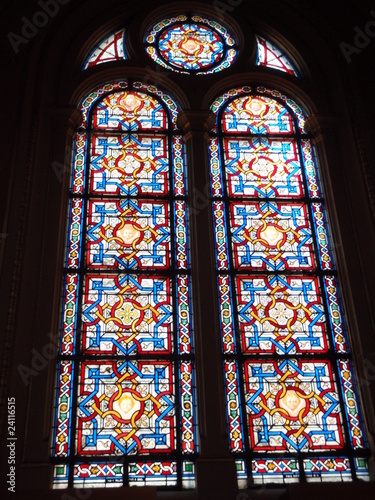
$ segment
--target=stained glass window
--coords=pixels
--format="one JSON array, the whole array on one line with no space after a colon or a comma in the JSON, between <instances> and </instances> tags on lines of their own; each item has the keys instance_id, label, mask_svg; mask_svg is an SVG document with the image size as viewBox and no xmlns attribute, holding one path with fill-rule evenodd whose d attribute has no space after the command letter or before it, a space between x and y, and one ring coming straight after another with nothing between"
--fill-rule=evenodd
<instances>
[{"instance_id":1,"label":"stained glass window","mask_svg":"<svg viewBox=\"0 0 375 500\"><path fill-rule=\"evenodd\" d=\"M296 103L278 92L259 87L242 87L230 91L215 100L211 108L217 115L217 126L209 144L218 285L230 450L235 455L239 485L304 481L342 481L368 477L366 458L367 446L355 386L338 280L331 248L324 200L313 147L305 128L305 115Z\"/></svg>"},{"instance_id":2,"label":"stained glass window","mask_svg":"<svg viewBox=\"0 0 375 500\"><path fill-rule=\"evenodd\" d=\"M52 449L54 469L54 487L144 485L194 487L194 462L198 447L196 422L190 268L187 219L187 199L184 144L176 123L178 107L170 96L150 85L123 81L106 85L93 91L83 100L81 108L85 121L75 136L64 281L61 330Z\"/></svg>"},{"instance_id":3,"label":"stained glass window","mask_svg":"<svg viewBox=\"0 0 375 500\"><path fill-rule=\"evenodd\" d=\"M103 39L90 53L85 62L82 69L84 70L88 68L99 64L119 60L124 60L128 58L125 49L125 29L121 29Z\"/></svg>"},{"instance_id":4,"label":"stained glass window","mask_svg":"<svg viewBox=\"0 0 375 500\"><path fill-rule=\"evenodd\" d=\"M182 73L207 74L220 71L230 66L236 58L237 52L236 43L233 36L220 23L198 16L189 17L181 15L171 18L165 19L153 26L148 32L145 38L146 50L152 59L164 67Z\"/></svg>"},{"instance_id":5,"label":"stained glass window","mask_svg":"<svg viewBox=\"0 0 375 500\"><path fill-rule=\"evenodd\" d=\"M256 64L260 66L264 66L280 70L294 76L299 76L297 71L295 67L290 60L290 59L276 44L272 43L268 40L261 36L257 35L256 37L257 45L257 60Z\"/></svg>"}]
</instances>

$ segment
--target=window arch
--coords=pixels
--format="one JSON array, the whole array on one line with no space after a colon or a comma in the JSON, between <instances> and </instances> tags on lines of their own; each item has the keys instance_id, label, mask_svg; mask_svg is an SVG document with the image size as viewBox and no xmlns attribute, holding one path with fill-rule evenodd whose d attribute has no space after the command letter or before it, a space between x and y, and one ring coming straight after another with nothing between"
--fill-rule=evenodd
<instances>
[{"instance_id":1,"label":"window arch","mask_svg":"<svg viewBox=\"0 0 375 500\"><path fill-rule=\"evenodd\" d=\"M244 86L227 92L215 100L211 107L217 117L215 132L210 142L210 157L217 273L230 448L236 459L239 482L246 485L248 480L253 484L304 481L350 480L367 476L367 446L353 381L349 348L325 212L325 206L316 163L314 149L305 128L305 114L295 102L279 92L261 87Z\"/></svg>"},{"instance_id":2,"label":"window arch","mask_svg":"<svg viewBox=\"0 0 375 500\"><path fill-rule=\"evenodd\" d=\"M300 77L294 65L291 61L289 56L282 51L275 43L272 43L264 37L256 34L257 48L257 60L256 64L259 66L263 66L279 70L288 74Z\"/></svg>"},{"instance_id":3,"label":"window arch","mask_svg":"<svg viewBox=\"0 0 375 500\"><path fill-rule=\"evenodd\" d=\"M96 65L114 61L126 60L128 57L125 47L125 27L107 36L103 39L91 50L84 63L82 70L85 70Z\"/></svg>"},{"instance_id":4,"label":"window arch","mask_svg":"<svg viewBox=\"0 0 375 500\"><path fill-rule=\"evenodd\" d=\"M75 139L69 210L62 318L52 451L55 487L146 485L189 487L194 486L194 462L198 447L195 401L194 349L191 316L191 294L185 153L181 134L177 126L178 106L170 96L153 86L139 82L119 81L97 88L82 100L83 124L77 132Z\"/></svg>"}]
</instances>

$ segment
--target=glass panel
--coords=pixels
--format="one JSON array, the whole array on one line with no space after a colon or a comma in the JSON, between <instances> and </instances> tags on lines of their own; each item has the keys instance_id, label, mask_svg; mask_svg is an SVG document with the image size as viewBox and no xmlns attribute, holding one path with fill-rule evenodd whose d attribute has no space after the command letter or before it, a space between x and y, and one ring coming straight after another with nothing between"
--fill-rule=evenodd
<instances>
[{"instance_id":1,"label":"glass panel","mask_svg":"<svg viewBox=\"0 0 375 500\"><path fill-rule=\"evenodd\" d=\"M133 462L128 465L129 483L130 486L143 486L147 485L158 486L177 486L177 463L175 462L165 461L161 462Z\"/></svg>"},{"instance_id":2,"label":"glass panel","mask_svg":"<svg viewBox=\"0 0 375 500\"><path fill-rule=\"evenodd\" d=\"M188 362L182 362L180 366L181 403L181 419L182 453L185 454L193 454L196 450L197 436L196 419L194 401L195 383L192 363Z\"/></svg>"},{"instance_id":3,"label":"glass panel","mask_svg":"<svg viewBox=\"0 0 375 500\"><path fill-rule=\"evenodd\" d=\"M330 457L328 458L314 458L303 460L304 464L305 474L307 482L316 482L339 481L351 481L352 477L350 463L348 458L334 457Z\"/></svg>"},{"instance_id":4,"label":"glass panel","mask_svg":"<svg viewBox=\"0 0 375 500\"><path fill-rule=\"evenodd\" d=\"M229 432L230 448L232 452L240 452L244 450L244 437L242 420L241 415L241 399L239 391L238 371L236 362L224 360L225 381L226 389L227 413Z\"/></svg>"},{"instance_id":5,"label":"glass panel","mask_svg":"<svg viewBox=\"0 0 375 500\"><path fill-rule=\"evenodd\" d=\"M366 442L363 429L362 421L356 394L353 379L351 366L349 360L340 359L338 362L340 379L342 389L344 396L346 416L349 422L349 428L351 444L354 449L362 449L366 447Z\"/></svg>"},{"instance_id":6,"label":"glass panel","mask_svg":"<svg viewBox=\"0 0 375 500\"><path fill-rule=\"evenodd\" d=\"M175 223L176 247L176 268L185 270L189 268L189 252L187 236L187 212L186 205L184 201L176 201L174 205Z\"/></svg>"},{"instance_id":7,"label":"glass panel","mask_svg":"<svg viewBox=\"0 0 375 500\"><path fill-rule=\"evenodd\" d=\"M326 223L325 218L324 209L322 205L317 203L312 203L312 211L318 245L320 263L322 270L329 270L333 269L333 265L329 243Z\"/></svg>"},{"instance_id":8,"label":"glass panel","mask_svg":"<svg viewBox=\"0 0 375 500\"><path fill-rule=\"evenodd\" d=\"M237 480L238 487L239 489L243 489L247 488L248 484L247 475L247 469L246 462L243 460L236 460L235 463L236 464Z\"/></svg>"},{"instance_id":9,"label":"glass panel","mask_svg":"<svg viewBox=\"0 0 375 500\"><path fill-rule=\"evenodd\" d=\"M157 461L153 462L150 461L146 462L131 462L128 466L129 482L129 486L177 486L178 482L178 474L177 472L179 467L177 462L163 461ZM193 462L184 461L182 464L182 488L195 488L195 468Z\"/></svg>"},{"instance_id":10,"label":"glass panel","mask_svg":"<svg viewBox=\"0 0 375 500\"><path fill-rule=\"evenodd\" d=\"M155 40L159 32L163 29L170 25L178 22L182 22L187 20L187 17L183 15L179 15L171 18L165 19L161 21L154 25L154 27L148 32L146 41L149 43L153 43Z\"/></svg>"},{"instance_id":11,"label":"glass panel","mask_svg":"<svg viewBox=\"0 0 375 500\"><path fill-rule=\"evenodd\" d=\"M195 466L194 462L183 461L182 466L182 487L187 489L191 489L196 487L195 474Z\"/></svg>"},{"instance_id":12,"label":"glass panel","mask_svg":"<svg viewBox=\"0 0 375 500\"><path fill-rule=\"evenodd\" d=\"M192 324L191 297L191 291L190 278L185 275L177 275L177 306L178 310L177 317L177 329L179 337L179 354L192 354L194 345L193 343Z\"/></svg>"},{"instance_id":13,"label":"glass panel","mask_svg":"<svg viewBox=\"0 0 375 500\"><path fill-rule=\"evenodd\" d=\"M132 134L120 136L100 135L94 134L91 143L91 162L89 171L90 183L90 191L99 194L116 194L125 196L148 195L168 195L169 186L168 144L167 137Z\"/></svg>"},{"instance_id":14,"label":"glass panel","mask_svg":"<svg viewBox=\"0 0 375 500\"><path fill-rule=\"evenodd\" d=\"M62 315L62 335L60 347L60 354L74 354L75 352L76 329L77 315L77 307L78 293L79 277L75 274L68 274L65 278L64 288L65 292Z\"/></svg>"},{"instance_id":15,"label":"glass panel","mask_svg":"<svg viewBox=\"0 0 375 500\"><path fill-rule=\"evenodd\" d=\"M117 487L122 486L123 478L123 469L124 467L122 463L114 463L106 462L102 463L98 462L91 462L89 463L77 463L74 467L74 475L73 486L79 488L102 487Z\"/></svg>"},{"instance_id":16,"label":"glass panel","mask_svg":"<svg viewBox=\"0 0 375 500\"><path fill-rule=\"evenodd\" d=\"M68 225L69 229L68 240L68 244L66 260L66 266L72 268L79 268L80 264L82 237L83 212L84 201L80 198L71 199L71 203L69 209L69 221Z\"/></svg>"},{"instance_id":17,"label":"glass panel","mask_svg":"<svg viewBox=\"0 0 375 500\"><path fill-rule=\"evenodd\" d=\"M270 89L263 86L258 86L253 89L249 85L245 85L234 89L231 89L215 99L210 108L219 117L219 113L235 96L244 96L245 102L250 104L252 97L250 94L253 90L257 95L253 96L258 103L255 103L253 117L251 112L245 113L240 132L245 132L247 127L246 123L246 113L250 124L254 127L252 131L256 134L260 133L264 134L259 118L259 112L265 109L262 105L264 97L283 102L291 111L297 121L299 131L303 134L306 134L305 125L306 117L304 113L297 103L289 98L289 97L274 89ZM288 131L291 127L286 117L284 117L286 122L281 125L279 129L288 135ZM217 118L216 126L213 131L218 132L217 127L222 131L226 131L230 132L230 130L219 126L220 122ZM273 129L277 132L278 129L277 123L273 123ZM257 132L256 121L258 121L259 129L262 132ZM272 115L268 118L272 123ZM240 105L239 110L242 110ZM251 111L249 108L247 111Z\"/></svg>"},{"instance_id":18,"label":"glass panel","mask_svg":"<svg viewBox=\"0 0 375 500\"><path fill-rule=\"evenodd\" d=\"M169 204L164 202L129 200L101 200L89 201L87 223L87 244L86 263L87 267L101 269L147 269L151 267L159 269L166 269L170 267L171 247Z\"/></svg>"},{"instance_id":19,"label":"glass panel","mask_svg":"<svg viewBox=\"0 0 375 500\"><path fill-rule=\"evenodd\" d=\"M107 95L96 107L93 114L92 125L94 129L112 129L125 131L146 130L163 130L167 129L167 115L159 101L147 94L131 91L125 91Z\"/></svg>"},{"instance_id":20,"label":"glass panel","mask_svg":"<svg viewBox=\"0 0 375 500\"><path fill-rule=\"evenodd\" d=\"M84 70L90 67L95 66L99 64L119 60L124 60L128 58L124 48L125 40L125 29L121 29L102 40L94 49L90 54L85 63L82 70Z\"/></svg>"},{"instance_id":21,"label":"glass panel","mask_svg":"<svg viewBox=\"0 0 375 500\"><path fill-rule=\"evenodd\" d=\"M53 468L53 488L56 489L63 489L68 487L69 466L66 464L62 464L60 465L55 465Z\"/></svg>"},{"instance_id":22,"label":"glass panel","mask_svg":"<svg viewBox=\"0 0 375 500\"><path fill-rule=\"evenodd\" d=\"M95 107L103 96L105 96L109 93L120 91L123 93L124 89L128 89L128 81L125 79L106 84L106 85L98 87L91 92L82 100L81 105L81 111L83 116L82 129L87 128L89 124L89 112L91 117L91 112Z\"/></svg>"},{"instance_id":23,"label":"glass panel","mask_svg":"<svg viewBox=\"0 0 375 500\"><path fill-rule=\"evenodd\" d=\"M292 117L286 108L279 102L268 97L247 95L233 100L226 106L223 112L221 123L222 123L222 132L230 134L237 133L270 134L291 134L294 130Z\"/></svg>"},{"instance_id":24,"label":"glass panel","mask_svg":"<svg viewBox=\"0 0 375 500\"><path fill-rule=\"evenodd\" d=\"M311 277L276 275L268 276L241 276L236 279L239 329L242 341L242 349L244 353L257 353L261 355L268 353L286 354L326 352L328 348L326 330L326 321L321 293L319 287L317 278Z\"/></svg>"},{"instance_id":25,"label":"glass panel","mask_svg":"<svg viewBox=\"0 0 375 500\"><path fill-rule=\"evenodd\" d=\"M243 484L246 462L252 465L247 477L249 484L282 483L300 481L300 475L308 481L351 480L359 477L368 478L364 450L366 444L349 360L337 355L349 351L325 211L314 150L304 128L306 116L296 103L278 91L260 87L244 86L228 91L214 101L210 109L217 114L215 133L209 143L218 288L230 451L241 453L242 460L237 460ZM262 459L261 455L283 453L283 458ZM301 452L307 455L297 461L294 455ZM247 432L242 428L241 417L245 419ZM354 451L350 455L348 438ZM314 452L321 452L323 457L314 456ZM336 457L326 456L335 451ZM344 451L351 456L340 456Z\"/></svg>"},{"instance_id":26,"label":"glass panel","mask_svg":"<svg viewBox=\"0 0 375 500\"><path fill-rule=\"evenodd\" d=\"M230 204L230 220L234 265L236 269L246 269L275 271L288 270L311 270L315 268L311 227L309 223L306 204L297 203L290 204L271 202L243 202Z\"/></svg>"},{"instance_id":27,"label":"glass panel","mask_svg":"<svg viewBox=\"0 0 375 500\"><path fill-rule=\"evenodd\" d=\"M289 58L278 48L276 44L270 42L261 36L257 35L256 37L258 50L257 65L264 66L279 70L295 76L299 76L296 70L292 64Z\"/></svg>"},{"instance_id":28,"label":"glass panel","mask_svg":"<svg viewBox=\"0 0 375 500\"><path fill-rule=\"evenodd\" d=\"M321 194L320 182L319 177L319 173L317 169L316 161L314 157L314 149L309 140L305 139L301 140L303 161L304 163L309 194L310 198L313 199L320 198Z\"/></svg>"},{"instance_id":29,"label":"glass panel","mask_svg":"<svg viewBox=\"0 0 375 500\"><path fill-rule=\"evenodd\" d=\"M299 468L297 460L293 459L258 459L252 461L252 476L254 484L264 484L277 482L278 483L290 483L299 481Z\"/></svg>"},{"instance_id":30,"label":"glass panel","mask_svg":"<svg viewBox=\"0 0 375 500\"><path fill-rule=\"evenodd\" d=\"M338 392L332 367L328 360L320 361L299 359L281 361L261 361L253 360L245 361L244 366L246 409L248 421L248 429L251 448L256 451L264 452L297 451L321 451L342 449L344 445L344 433Z\"/></svg>"},{"instance_id":31,"label":"glass panel","mask_svg":"<svg viewBox=\"0 0 375 500\"><path fill-rule=\"evenodd\" d=\"M84 284L84 294L82 307L83 335L82 347L85 353L92 354L126 354L171 353L173 348L172 334L173 330L173 313L172 286L171 280L165 277L156 276L121 275L87 275Z\"/></svg>"},{"instance_id":32,"label":"glass panel","mask_svg":"<svg viewBox=\"0 0 375 500\"><path fill-rule=\"evenodd\" d=\"M222 343L223 353L227 354L236 352L236 341L234 331L233 306L232 299L233 295L230 280L228 276L219 275L218 280L219 301L220 309L220 318L222 334Z\"/></svg>"},{"instance_id":33,"label":"glass panel","mask_svg":"<svg viewBox=\"0 0 375 500\"><path fill-rule=\"evenodd\" d=\"M70 455L71 439L72 402L73 384L73 363L70 361L61 361L58 366L57 381L55 415L53 429L53 441L52 456L61 457L66 457ZM63 474L62 470L58 469L58 475ZM67 471L66 467L64 470Z\"/></svg>"},{"instance_id":34,"label":"glass panel","mask_svg":"<svg viewBox=\"0 0 375 500\"><path fill-rule=\"evenodd\" d=\"M85 178L85 164L86 140L86 133L81 132L77 134L74 145L75 145L73 164L72 186L71 187L73 194L81 194L84 192Z\"/></svg>"},{"instance_id":35,"label":"glass panel","mask_svg":"<svg viewBox=\"0 0 375 500\"><path fill-rule=\"evenodd\" d=\"M221 174L221 169L220 165L219 152L218 140L216 138L212 138L209 142L209 153L211 173L211 184L212 194L214 197L223 195L223 186Z\"/></svg>"},{"instance_id":36,"label":"glass panel","mask_svg":"<svg viewBox=\"0 0 375 500\"><path fill-rule=\"evenodd\" d=\"M173 162L174 184L174 192L175 196L184 196L186 193L186 175L184 170L185 162L185 154L184 145L183 141L182 136L178 136L174 135L172 139L173 149Z\"/></svg>"},{"instance_id":37,"label":"glass panel","mask_svg":"<svg viewBox=\"0 0 375 500\"><path fill-rule=\"evenodd\" d=\"M77 401L77 428L76 447L78 455L115 455L159 452L168 453L176 449L176 427L174 385L174 377L172 365L169 361L135 360L133 361L89 361L81 363L79 377Z\"/></svg>"},{"instance_id":38,"label":"glass panel","mask_svg":"<svg viewBox=\"0 0 375 500\"><path fill-rule=\"evenodd\" d=\"M229 137L224 139L224 146L223 150L225 170L227 182L228 195L232 197L241 197L245 196L261 198L273 198L277 197L300 198L304 195L302 175L296 142L292 140L272 140L264 137L252 138L235 138Z\"/></svg>"},{"instance_id":39,"label":"glass panel","mask_svg":"<svg viewBox=\"0 0 375 500\"><path fill-rule=\"evenodd\" d=\"M368 467L367 459L363 458L354 458L355 467L357 478L365 481L369 481L370 479Z\"/></svg>"},{"instance_id":40,"label":"glass panel","mask_svg":"<svg viewBox=\"0 0 375 500\"><path fill-rule=\"evenodd\" d=\"M170 28L162 33L158 40L158 47L160 54L169 64L178 68L190 70L197 70L214 65L223 55L224 46L221 37L214 31L201 24L182 24Z\"/></svg>"},{"instance_id":41,"label":"glass panel","mask_svg":"<svg viewBox=\"0 0 375 500\"><path fill-rule=\"evenodd\" d=\"M224 270L229 269L228 250L227 232L226 225L226 219L224 209L224 204L221 202L214 202L213 204L214 216L216 248L217 266L219 270Z\"/></svg>"},{"instance_id":42,"label":"glass panel","mask_svg":"<svg viewBox=\"0 0 375 500\"><path fill-rule=\"evenodd\" d=\"M195 15L190 19L184 16L179 17L164 20L158 23L150 29L145 38L146 51L153 60L165 68L182 73L188 73L207 74L223 70L233 63L237 55L234 39L224 27L218 23Z\"/></svg>"},{"instance_id":43,"label":"glass panel","mask_svg":"<svg viewBox=\"0 0 375 500\"><path fill-rule=\"evenodd\" d=\"M334 346L336 351L341 353L348 352L348 348L344 326L342 319L342 312L338 294L336 280L334 276L325 276L324 279L325 292L329 310L329 317L331 325L331 329L333 334Z\"/></svg>"}]
</instances>

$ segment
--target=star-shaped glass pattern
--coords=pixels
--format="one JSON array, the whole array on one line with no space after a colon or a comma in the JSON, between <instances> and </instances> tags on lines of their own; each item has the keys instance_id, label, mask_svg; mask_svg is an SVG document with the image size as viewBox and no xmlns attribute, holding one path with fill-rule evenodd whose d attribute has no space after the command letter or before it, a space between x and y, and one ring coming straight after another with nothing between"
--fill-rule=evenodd
<instances>
[{"instance_id":1,"label":"star-shaped glass pattern","mask_svg":"<svg viewBox=\"0 0 375 500\"><path fill-rule=\"evenodd\" d=\"M229 67L234 61L237 55L236 43L234 38L220 23L197 16L188 17L181 15L161 21L152 27L148 32L145 38L146 50L152 59L164 67L180 73L194 74L207 74L217 72Z\"/></svg>"}]
</instances>

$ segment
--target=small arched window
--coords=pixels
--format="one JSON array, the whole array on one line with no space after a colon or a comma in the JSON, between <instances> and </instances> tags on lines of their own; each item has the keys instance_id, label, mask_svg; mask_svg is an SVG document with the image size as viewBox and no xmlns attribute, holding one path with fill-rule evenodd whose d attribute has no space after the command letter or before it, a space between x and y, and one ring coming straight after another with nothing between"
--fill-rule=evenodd
<instances>
[{"instance_id":1,"label":"small arched window","mask_svg":"<svg viewBox=\"0 0 375 500\"><path fill-rule=\"evenodd\" d=\"M348 480L366 476L366 444L352 376L349 345L346 334L333 255L331 251L323 197L313 147L305 128L305 114L295 102L276 91L263 88L242 87L228 92L214 102L211 109L217 114L216 132L210 143L211 172L218 284L230 449L237 458L238 479L255 484L307 480Z\"/></svg>"},{"instance_id":2,"label":"small arched window","mask_svg":"<svg viewBox=\"0 0 375 500\"><path fill-rule=\"evenodd\" d=\"M294 76L299 76L297 71L295 67L292 63L290 57L286 54L274 43L272 43L264 37L256 34L257 48L257 59L256 63L258 66L262 66L278 70Z\"/></svg>"},{"instance_id":3,"label":"small arched window","mask_svg":"<svg viewBox=\"0 0 375 500\"><path fill-rule=\"evenodd\" d=\"M91 50L84 63L82 69L85 70L96 65L115 61L126 60L128 57L125 47L125 27L107 36L103 39Z\"/></svg>"},{"instance_id":4,"label":"small arched window","mask_svg":"<svg viewBox=\"0 0 375 500\"><path fill-rule=\"evenodd\" d=\"M66 487L146 484L183 487L194 485L194 460L197 450L191 309L191 292L187 221L185 156L182 138L176 123L178 107L171 97L154 87L137 82L116 82L97 89L84 99L81 106L85 121L75 137L70 200L62 318L52 453L54 465L54 487Z\"/></svg>"}]
</instances>

